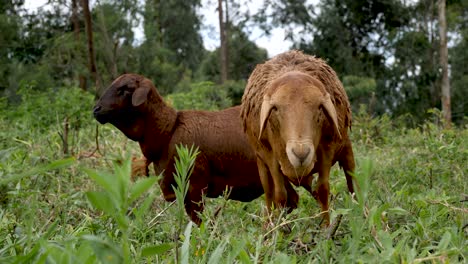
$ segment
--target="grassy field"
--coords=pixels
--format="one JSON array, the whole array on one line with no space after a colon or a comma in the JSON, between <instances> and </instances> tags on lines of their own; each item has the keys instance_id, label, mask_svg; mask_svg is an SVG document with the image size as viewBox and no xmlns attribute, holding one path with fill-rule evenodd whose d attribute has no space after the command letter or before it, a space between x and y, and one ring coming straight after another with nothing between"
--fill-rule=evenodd
<instances>
[{"instance_id":1,"label":"grassy field","mask_svg":"<svg viewBox=\"0 0 468 264\"><path fill-rule=\"evenodd\" d=\"M0 102L0 263L466 263L468 255L468 177L468 128L442 130L436 121L438 116L415 128L405 128L402 120L391 120L386 117L374 119L363 113L356 113L351 134L358 168L356 174L361 188L356 203L347 192L344 174L335 166L331 174L331 216L336 228L324 231L320 227L319 206L305 190L299 189L300 206L290 214L275 218L273 225L267 226L269 220L263 213L264 200L260 198L250 203L243 203L222 199L207 199L201 228L193 225L185 214L182 202L169 203L164 201L156 182L157 176L141 179L134 183L129 180L130 156L141 156L137 143L128 140L116 129L109 125L98 127L91 115L93 97L75 90L63 89L44 93L23 94L23 103L16 107L7 107L5 101ZM179 167L187 169L183 162L190 162L190 153L184 154ZM182 183L176 193L183 197L184 187Z\"/></svg>"}]
</instances>

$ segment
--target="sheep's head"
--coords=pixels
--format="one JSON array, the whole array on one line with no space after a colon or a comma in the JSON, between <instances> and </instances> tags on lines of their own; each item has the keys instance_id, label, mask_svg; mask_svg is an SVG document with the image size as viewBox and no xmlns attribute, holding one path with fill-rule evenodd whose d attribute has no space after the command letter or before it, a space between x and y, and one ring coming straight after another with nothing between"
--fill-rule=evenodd
<instances>
[{"instance_id":1,"label":"sheep's head","mask_svg":"<svg viewBox=\"0 0 468 264\"><path fill-rule=\"evenodd\" d=\"M143 117L145 112L143 108L153 87L151 81L139 75L133 74L124 74L116 79L107 89L97 102L93 110L94 118L102 124L111 123L124 133L129 138L133 140L138 140L141 136L144 124Z\"/></svg>"},{"instance_id":2,"label":"sheep's head","mask_svg":"<svg viewBox=\"0 0 468 264\"><path fill-rule=\"evenodd\" d=\"M273 149L273 152L280 165L283 172L288 178L293 179L307 175L311 172L317 159L316 154L316 150L322 136L322 126L325 119L328 119L335 129L338 136L341 137L338 124L336 111L330 97L321 82L310 76L304 73L293 71L285 74L273 81L266 91L260 112L260 126L259 139L266 135Z\"/></svg>"}]
</instances>

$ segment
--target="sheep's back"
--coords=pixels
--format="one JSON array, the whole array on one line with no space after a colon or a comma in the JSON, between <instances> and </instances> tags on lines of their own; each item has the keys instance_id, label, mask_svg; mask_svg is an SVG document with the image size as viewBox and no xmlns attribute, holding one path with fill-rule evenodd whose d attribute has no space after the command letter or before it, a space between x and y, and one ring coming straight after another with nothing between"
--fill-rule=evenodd
<instances>
[{"instance_id":1,"label":"sheep's back","mask_svg":"<svg viewBox=\"0 0 468 264\"><path fill-rule=\"evenodd\" d=\"M211 161L219 160L220 164L222 162L226 163L226 159L233 161L245 162L245 160L255 160L253 150L249 143L245 134L243 131L240 116L240 105L219 111L183 111L179 112L179 117L177 123L177 128L172 138L170 145L184 144L189 146L194 145L199 147L201 152Z\"/></svg>"}]
</instances>

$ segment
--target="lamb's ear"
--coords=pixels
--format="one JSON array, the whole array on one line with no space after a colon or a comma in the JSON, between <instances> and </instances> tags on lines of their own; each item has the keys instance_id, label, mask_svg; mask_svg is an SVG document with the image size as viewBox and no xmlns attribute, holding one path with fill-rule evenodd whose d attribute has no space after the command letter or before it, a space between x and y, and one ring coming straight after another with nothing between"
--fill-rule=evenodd
<instances>
[{"instance_id":1,"label":"lamb's ear","mask_svg":"<svg viewBox=\"0 0 468 264\"><path fill-rule=\"evenodd\" d=\"M273 109L274 105L272 104L269 96L265 96L261 106L260 115L260 129L258 137L260 139L264 130L267 121Z\"/></svg>"},{"instance_id":2,"label":"lamb's ear","mask_svg":"<svg viewBox=\"0 0 468 264\"><path fill-rule=\"evenodd\" d=\"M336 130L340 139L341 139L341 135L338 123L338 120L336 110L334 105L332 101L329 93L325 93L327 94L323 97L322 105L325 110L325 113L332 122L333 123Z\"/></svg>"},{"instance_id":3,"label":"lamb's ear","mask_svg":"<svg viewBox=\"0 0 468 264\"><path fill-rule=\"evenodd\" d=\"M152 86L147 80L145 80L140 83L139 87L136 88L132 96L132 105L134 106L138 106L146 102L148 98L148 96Z\"/></svg>"}]
</instances>

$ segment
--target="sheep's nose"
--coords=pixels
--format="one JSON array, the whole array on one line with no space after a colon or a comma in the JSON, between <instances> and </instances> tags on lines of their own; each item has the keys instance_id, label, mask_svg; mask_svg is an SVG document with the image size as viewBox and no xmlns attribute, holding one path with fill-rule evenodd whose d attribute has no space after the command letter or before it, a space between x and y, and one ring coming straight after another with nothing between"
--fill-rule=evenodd
<instances>
[{"instance_id":1,"label":"sheep's nose","mask_svg":"<svg viewBox=\"0 0 468 264\"><path fill-rule=\"evenodd\" d=\"M98 114L102 107L100 106L95 106L93 110L93 115L96 116Z\"/></svg>"},{"instance_id":2,"label":"sheep's nose","mask_svg":"<svg viewBox=\"0 0 468 264\"><path fill-rule=\"evenodd\" d=\"M304 144L300 144L298 145L293 147L292 150L293 154L299 159L302 164L308 156L311 150L310 150L309 146L308 146Z\"/></svg>"}]
</instances>

